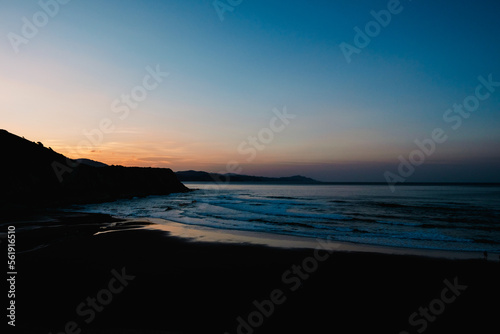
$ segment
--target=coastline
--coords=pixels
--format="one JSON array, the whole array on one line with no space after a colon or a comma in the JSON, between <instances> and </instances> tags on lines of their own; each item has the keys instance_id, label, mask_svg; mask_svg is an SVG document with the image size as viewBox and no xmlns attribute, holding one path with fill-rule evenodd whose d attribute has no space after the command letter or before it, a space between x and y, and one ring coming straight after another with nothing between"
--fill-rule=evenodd
<instances>
[{"instance_id":1,"label":"coastline","mask_svg":"<svg viewBox=\"0 0 500 334\"><path fill-rule=\"evenodd\" d=\"M346 252L376 253L385 254L419 256L435 258L454 259L484 259L483 252L477 251L458 251L431 249L426 249L395 247L353 243L341 241L336 241L299 236L295 236L262 232L222 229L179 223L159 218L143 218L150 223L142 228L161 230L169 233L174 236L184 238L198 242L211 242L252 244L283 248L303 248L307 249L326 248L333 251ZM499 258L500 254L493 253L488 256L488 261L500 262Z\"/></svg>"},{"instance_id":2,"label":"coastline","mask_svg":"<svg viewBox=\"0 0 500 334\"><path fill-rule=\"evenodd\" d=\"M466 329L485 330L497 323L498 306L490 302L500 297L500 264L476 259L458 259L344 250L315 252L313 240L304 240L289 248L289 239L267 235L266 243L286 242L278 247L262 244L261 233L221 233L173 223L159 225L148 219L123 220L100 214L68 213L47 213L45 218L16 221L18 251L17 258L19 269L17 299L18 329L26 333L59 333L72 321L85 333L240 333L246 333L241 324L241 318L248 326L249 316L258 310L255 305L270 300L276 291L283 292L270 315L251 331L258 333L317 333L329 328L333 332L348 328L354 332L414 332L419 328L409 323L409 317L421 307L437 299L446 284L456 283L467 288L435 321L427 321L426 333L441 333ZM124 273L131 281L109 300L102 297L116 273ZM91 320L86 298L104 302Z\"/></svg>"},{"instance_id":3,"label":"coastline","mask_svg":"<svg viewBox=\"0 0 500 334\"><path fill-rule=\"evenodd\" d=\"M411 248L354 243L342 241L337 241L301 236L296 236L265 232L225 229L221 229L204 226L180 223L165 219L145 217L141 218L124 218L108 215L111 219L122 222L121 228L97 232L96 234L108 233L119 231L141 229L162 231L171 236L178 237L193 242L233 244L247 244L289 249L313 249L318 248L327 249L338 252L348 252L371 253L399 255L418 256L433 258L470 260L474 259L479 260L485 259L482 251L461 251ZM500 253L489 253L487 261L500 262ZM70 214L94 215L90 213L74 213Z\"/></svg>"}]
</instances>

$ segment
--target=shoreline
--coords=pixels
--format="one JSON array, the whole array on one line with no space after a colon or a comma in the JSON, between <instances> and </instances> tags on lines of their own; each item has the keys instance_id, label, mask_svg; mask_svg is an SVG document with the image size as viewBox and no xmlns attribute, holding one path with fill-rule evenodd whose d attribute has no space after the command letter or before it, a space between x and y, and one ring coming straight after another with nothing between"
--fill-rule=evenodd
<instances>
[{"instance_id":1,"label":"shoreline","mask_svg":"<svg viewBox=\"0 0 500 334\"><path fill-rule=\"evenodd\" d=\"M296 236L265 232L223 229L219 229L210 227L180 223L160 218L143 217L135 219L121 218L131 222L139 220L144 220L151 223L141 228L159 230L170 233L173 236L184 238L196 242L216 242L233 244L238 243L261 245L272 247L285 248L300 248L311 249L320 248L343 252L353 252L419 256L434 258L453 259L485 259L482 251L461 251L411 248L352 243L343 241L339 241L301 236ZM500 262L500 253L488 253L488 261L496 262Z\"/></svg>"},{"instance_id":2,"label":"shoreline","mask_svg":"<svg viewBox=\"0 0 500 334\"><path fill-rule=\"evenodd\" d=\"M123 225L127 225L127 229L133 230L138 229L161 231L165 232L172 236L192 242L232 244L246 244L288 249L314 249L318 247L338 252L371 253L393 255L417 256L440 259L459 260L484 260L484 255L482 251L462 251L375 245L332 240L267 232L226 229L222 229L211 227L177 222L162 218L144 217L131 218L99 213L92 213L77 211L63 211L57 209L31 214L24 217L17 217L16 221L24 225L40 226L38 224L50 224L62 219L84 217L98 217L97 222L111 222L111 226L119 223L119 229L112 228L105 231L98 231L96 234L124 231ZM491 262L500 262L500 253L489 252L487 260ZM5 233L0 232L0 236ZM5 223L0 226L8 225Z\"/></svg>"}]
</instances>

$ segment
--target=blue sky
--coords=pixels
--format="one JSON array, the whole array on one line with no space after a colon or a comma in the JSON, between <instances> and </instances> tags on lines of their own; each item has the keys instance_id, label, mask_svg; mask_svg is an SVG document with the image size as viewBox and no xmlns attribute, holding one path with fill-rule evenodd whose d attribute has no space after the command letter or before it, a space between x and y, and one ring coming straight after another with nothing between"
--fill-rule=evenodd
<instances>
[{"instance_id":1,"label":"blue sky","mask_svg":"<svg viewBox=\"0 0 500 334\"><path fill-rule=\"evenodd\" d=\"M22 35L23 17L33 22L33 15L42 10L38 1L3 1L0 13L0 63L3 107L0 116L1 127L35 141L41 141L72 158L85 157L114 164L169 167L175 170L193 169L225 172L227 161L237 161L244 173L270 176L300 174L328 181L384 181L384 171L397 172L400 155L407 158L416 147L413 141L429 138L434 128L443 128L449 136L406 181L500 181L500 88L494 92L455 131L442 119L445 111L474 93L480 76L500 81L500 3L493 1L401 1L399 14L391 14L391 20L348 64L339 46L343 42L354 45L355 27L364 30L366 24L374 19L369 12L386 10L390 1L243 1L225 14L222 22L212 1L68 1L32 38L15 53L8 33ZM126 119L119 119L110 106L112 102L141 83L149 67L158 66L169 74ZM273 109L285 108L296 117L249 161L237 148L268 126L274 116ZM115 129L86 149L78 148L88 132L98 128L102 119L110 119Z\"/></svg>"}]
</instances>

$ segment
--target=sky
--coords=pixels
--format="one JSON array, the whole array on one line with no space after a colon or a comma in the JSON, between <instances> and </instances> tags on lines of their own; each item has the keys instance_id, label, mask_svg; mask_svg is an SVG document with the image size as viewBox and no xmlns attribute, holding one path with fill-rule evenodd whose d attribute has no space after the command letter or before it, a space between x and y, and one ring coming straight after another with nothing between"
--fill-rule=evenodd
<instances>
[{"instance_id":1,"label":"sky","mask_svg":"<svg viewBox=\"0 0 500 334\"><path fill-rule=\"evenodd\" d=\"M34 141L39 141L72 158L83 158L127 166L169 167L175 170L199 170L269 176L303 175L324 181L395 182L500 182L500 19L500 1L444 1L418 0L362 1L192 0L188 1L0 0L0 128Z\"/></svg>"}]
</instances>

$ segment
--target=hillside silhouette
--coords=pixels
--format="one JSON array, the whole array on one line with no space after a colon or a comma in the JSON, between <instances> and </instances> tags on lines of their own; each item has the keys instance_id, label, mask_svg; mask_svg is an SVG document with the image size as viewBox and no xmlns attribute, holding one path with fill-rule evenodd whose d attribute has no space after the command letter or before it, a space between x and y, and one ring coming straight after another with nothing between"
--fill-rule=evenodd
<instances>
[{"instance_id":1,"label":"hillside silhouette","mask_svg":"<svg viewBox=\"0 0 500 334\"><path fill-rule=\"evenodd\" d=\"M69 159L38 142L32 142L4 130L0 130L0 144L2 148L2 162L0 166L0 209L12 209L28 207L43 207L49 205L59 205L110 201L123 198L152 195L162 195L177 192L185 192L189 190L178 179L171 169L165 168L151 168L112 166L95 167Z\"/></svg>"},{"instance_id":2,"label":"hillside silhouette","mask_svg":"<svg viewBox=\"0 0 500 334\"><path fill-rule=\"evenodd\" d=\"M251 183L280 184L323 184L323 183L314 179L298 175L287 177L270 177L256 176L237 174L227 174L211 173L200 171L188 170L190 171L181 171L175 172L180 181L185 182L205 182L228 183L234 182Z\"/></svg>"}]
</instances>

